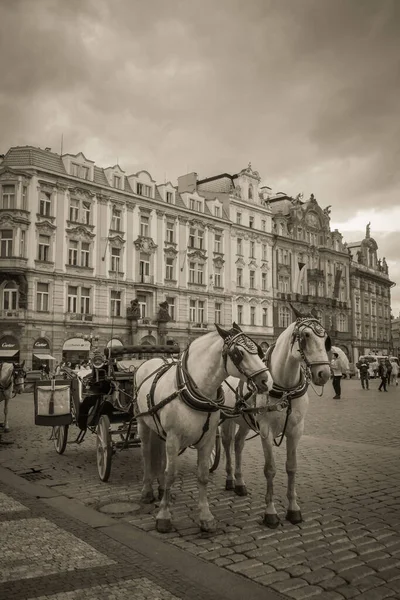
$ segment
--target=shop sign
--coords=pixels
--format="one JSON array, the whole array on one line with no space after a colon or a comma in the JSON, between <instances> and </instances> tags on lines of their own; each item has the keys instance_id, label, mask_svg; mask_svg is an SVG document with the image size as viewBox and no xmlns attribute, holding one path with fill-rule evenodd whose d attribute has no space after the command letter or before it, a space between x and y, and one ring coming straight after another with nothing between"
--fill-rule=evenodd
<instances>
[{"instance_id":1,"label":"shop sign","mask_svg":"<svg viewBox=\"0 0 400 600\"><path fill-rule=\"evenodd\" d=\"M63 346L63 351L90 351L90 341L82 339L83 338L72 338L68 340L67 339Z\"/></svg>"},{"instance_id":2,"label":"shop sign","mask_svg":"<svg viewBox=\"0 0 400 600\"><path fill-rule=\"evenodd\" d=\"M0 348L4 350L13 350L18 351L19 349L19 345L17 340L12 336L4 336L0 341Z\"/></svg>"},{"instance_id":3,"label":"shop sign","mask_svg":"<svg viewBox=\"0 0 400 600\"><path fill-rule=\"evenodd\" d=\"M50 348L49 344L46 339L42 338L39 338L39 339L35 341L33 346L34 350L49 350Z\"/></svg>"}]
</instances>

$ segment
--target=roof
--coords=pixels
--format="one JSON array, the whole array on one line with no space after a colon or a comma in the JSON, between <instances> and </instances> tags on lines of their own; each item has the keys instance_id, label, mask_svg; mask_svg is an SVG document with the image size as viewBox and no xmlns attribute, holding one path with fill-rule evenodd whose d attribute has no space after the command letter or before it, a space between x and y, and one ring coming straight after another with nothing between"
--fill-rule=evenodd
<instances>
[{"instance_id":1,"label":"roof","mask_svg":"<svg viewBox=\"0 0 400 600\"><path fill-rule=\"evenodd\" d=\"M204 179L197 182L197 189L206 191L215 192L223 192L227 193L231 192L234 188L234 179L237 179L238 175L230 175L226 173Z\"/></svg>"},{"instance_id":2,"label":"roof","mask_svg":"<svg viewBox=\"0 0 400 600\"><path fill-rule=\"evenodd\" d=\"M67 174L61 156L53 152L30 146L26 146L24 147L16 147L10 148L5 156L2 166L17 166L21 167L26 166L32 166L57 173L65 175Z\"/></svg>"},{"instance_id":3,"label":"roof","mask_svg":"<svg viewBox=\"0 0 400 600\"><path fill-rule=\"evenodd\" d=\"M104 169L100 168L101 167L94 166L94 182L100 185L104 186L111 187L109 184L104 172Z\"/></svg>"}]
</instances>

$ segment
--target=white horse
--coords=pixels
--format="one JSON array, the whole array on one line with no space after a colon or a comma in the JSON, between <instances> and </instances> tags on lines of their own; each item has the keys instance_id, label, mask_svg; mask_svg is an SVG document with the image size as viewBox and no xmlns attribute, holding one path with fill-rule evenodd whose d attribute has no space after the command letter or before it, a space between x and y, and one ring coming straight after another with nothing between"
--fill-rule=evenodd
<instances>
[{"instance_id":1,"label":"white horse","mask_svg":"<svg viewBox=\"0 0 400 600\"><path fill-rule=\"evenodd\" d=\"M280 522L274 505L273 490L273 482L276 472L273 450L273 445L279 446L285 435L287 452L286 469L288 478L287 497L289 502L286 517L293 524L301 522L302 516L297 500L295 481L297 466L297 447L304 430L304 421L309 401L307 390L310 378L315 385L322 386L330 379L330 367L327 353L331 346L330 338L316 318L303 315L292 307L297 319L278 338L275 344L269 348L266 361L274 382L272 390L267 394L255 395L239 382L232 378L227 379L223 386L226 398L225 403L231 409L225 412L228 417L240 413L240 417L226 419L221 425L221 437L226 456L226 470L227 476L225 489L234 491L239 495L247 495L247 490L242 474L242 454L246 438L250 428L260 434L265 459L264 472L267 484L264 524L274 529ZM231 453L234 446L235 454L235 471L233 476Z\"/></svg>"},{"instance_id":2,"label":"white horse","mask_svg":"<svg viewBox=\"0 0 400 600\"><path fill-rule=\"evenodd\" d=\"M5 433L9 432L8 412L9 402L17 393L23 393L24 389L24 384L26 373L24 369L24 361L22 364L12 363L0 363L0 402L4 401L4 431Z\"/></svg>"},{"instance_id":3,"label":"white horse","mask_svg":"<svg viewBox=\"0 0 400 600\"><path fill-rule=\"evenodd\" d=\"M231 330L227 331L216 325L216 331L203 335L192 342L178 361L167 362L160 358L151 359L142 364L135 373L136 414L138 421L138 430L141 441L144 467L142 502L149 503L154 501L153 482L157 477L159 486L160 508L156 518L157 531L166 532L171 529L171 488L176 478L178 456L186 447L193 446L197 448L200 524L201 530L210 532L215 530L215 521L209 507L207 492L210 456L215 443L216 432L220 418L220 407L224 400L221 384L229 374L249 382L250 387L261 392L272 388L272 379L261 356L259 347L234 324Z\"/></svg>"}]
</instances>

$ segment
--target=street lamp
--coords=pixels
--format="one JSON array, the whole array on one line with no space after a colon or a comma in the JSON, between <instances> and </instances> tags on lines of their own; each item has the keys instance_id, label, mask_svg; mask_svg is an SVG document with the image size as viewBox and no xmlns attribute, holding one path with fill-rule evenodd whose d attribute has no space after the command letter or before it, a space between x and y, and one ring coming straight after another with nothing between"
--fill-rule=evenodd
<instances>
[{"instance_id":1,"label":"street lamp","mask_svg":"<svg viewBox=\"0 0 400 600\"><path fill-rule=\"evenodd\" d=\"M83 336L85 340L90 342L90 349L92 349L95 345L96 347L99 340L99 336L97 335L93 335L93 333L91 333Z\"/></svg>"}]
</instances>

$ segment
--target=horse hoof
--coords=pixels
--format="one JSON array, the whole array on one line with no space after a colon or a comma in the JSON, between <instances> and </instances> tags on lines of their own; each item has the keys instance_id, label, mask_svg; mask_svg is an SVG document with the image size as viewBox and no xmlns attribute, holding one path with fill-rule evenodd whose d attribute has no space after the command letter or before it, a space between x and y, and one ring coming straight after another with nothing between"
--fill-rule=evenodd
<instances>
[{"instance_id":1,"label":"horse hoof","mask_svg":"<svg viewBox=\"0 0 400 600\"><path fill-rule=\"evenodd\" d=\"M245 485L235 485L234 490L235 494L236 494L239 496L247 496L248 493Z\"/></svg>"},{"instance_id":2,"label":"horse hoof","mask_svg":"<svg viewBox=\"0 0 400 600\"><path fill-rule=\"evenodd\" d=\"M264 516L263 521L264 525L265 525L269 528L274 529L278 527L280 523L280 520L277 514L267 514L267 512Z\"/></svg>"},{"instance_id":3,"label":"horse hoof","mask_svg":"<svg viewBox=\"0 0 400 600\"><path fill-rule=\"evenodd\" d=\"M172 524L170 519L157 519L156 522L156 528L158 532L162 533L166 533L170 532L172 528Z\"/></svg>"},{"instance_id":4,"label":"horse hoof","mask_svg":"<svg viewBox=\"0 0 400 600\"><path fill-rule=\"evenodd\" d=\"M225 486L225 490L230 491L234 490L234 484L232 480L226 480Z\"/></svg>"},{"instance_id":5,"label":"horse hoof","mask_svg":"<svg viewBox=\"0 0 400 600\"><path fill-rule=\"evenodd\" d=\"M202 532L211 533L215 532L216 530L216 523L214 519L210 521L201 520L200 523L200 528Z\"/></svg>"},{"instance_id":6,"label":"horse hoof","mask_svg":"<svg viewBox=\"0 0 400 600\"><path fill-rule=\"evenodd\" d=\"M164 488L159 487L158 490L158 499L161 500L162 500L164 493Z\"/></svg>"},{"instance_id":7,"label":"horse hoof","mask_svg":"<svg viewBox=\"0 0 400 600\"><path fill-rule=\"evenodd\" d=\"M9 433L10 430L9 427L5 427L3 431L5 432L3 433Z\"/></svg>"},{"instance_id":8,"label":"horse hoof","mask_svg":"<svg viewBox=\"0 0 400 600\"><path fill-rule=\"evenodd\" d=\"M150 504L154 502L155 501L155 497L153 491L149 491L141 494L141 502L144 504Z\"/></svg>"},{"instance_id":9,"label":"horse hoof","mask_svg":"<svg viewBox=\"0 0 400 600\"><path fill-rule=\"evenodd\" d=\"M290 523L295 524L301 523L303 521L301 511L299 510L288 510L286 514L286 518Z\"/></svg>"}]
</instances>

